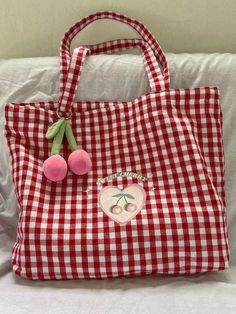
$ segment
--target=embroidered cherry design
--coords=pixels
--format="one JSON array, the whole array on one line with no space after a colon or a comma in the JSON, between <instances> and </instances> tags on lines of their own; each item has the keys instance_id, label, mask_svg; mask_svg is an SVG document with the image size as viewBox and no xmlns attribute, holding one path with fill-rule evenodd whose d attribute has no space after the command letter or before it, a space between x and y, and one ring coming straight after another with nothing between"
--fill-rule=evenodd
<instances>
[{"instance_id":1,"label":"embroidered cherry design","mask_svg":"<svg viewBox=\"0 0 236 314\"><path fill-rule=\"evenodd\" d=\"M130 199L136 199L130 194L126 193L119 193L112 196L118 198L116 204L111 207L111 212L114 214L120 214L123 210L124 209L120 206L118 204L123 197L126 203L125 206L126 211L133 212L137 209L137 205L133 203L129 203L127 200L127 198Z\"/></svg>"},{"instance_id":2,"label":"embroidered cherry design","mask_svg":"<svg viewBox=\"0 0 236 314\"><path fill-rule=\"evenodd\" d=\"M121 206L117 205L113 205L111 208L111 212L114 214L118 215L119 213L120 215L123 210L123 208Z\"/></svg>"},{"instance_id":3,"label":"embroidered cherry design","mask_svg":"<svg viewBox=\"0 0 236 314\"><path fill-rule=\"evenodd\" d=\"M130 212L133 212L137 210L137 205L133 203L128 203L127 205L126 203L125 209Z\"/></svg>"}]
</instances>

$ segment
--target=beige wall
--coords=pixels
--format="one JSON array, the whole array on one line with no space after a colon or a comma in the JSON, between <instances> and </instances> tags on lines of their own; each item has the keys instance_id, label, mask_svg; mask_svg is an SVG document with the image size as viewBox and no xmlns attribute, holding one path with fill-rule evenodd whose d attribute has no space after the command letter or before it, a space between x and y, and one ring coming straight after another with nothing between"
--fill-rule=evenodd
<instances>
[{"instance_id":1,"label":"beige wall","mask_svg":"<svg viewBox=\"0 0 236 314\"><path fill-rule=\"evenodd\" d=\"M47 56L58 55L59 43L64 32L70 26L84 16L98 10L112 10L129 15L144 22L156 37L165 51L180 52L236 52L236 0L124 0L47 0L0 0L0 58ZM118 22L105 22L98 22L87 28L80 36L76 43L99 42L110 39L126 37L134 34Z\"/></svg>"}]
</instances>

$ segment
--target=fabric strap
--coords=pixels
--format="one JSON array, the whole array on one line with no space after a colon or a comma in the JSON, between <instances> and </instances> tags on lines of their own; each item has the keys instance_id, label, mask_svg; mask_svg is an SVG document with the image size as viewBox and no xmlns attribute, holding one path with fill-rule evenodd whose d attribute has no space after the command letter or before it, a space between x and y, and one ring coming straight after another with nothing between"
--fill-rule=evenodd
<instances>
[{"instance_id":1,"label":"fabric strap","mask_svg":"<svg viewBox=\"0 0 236 314\"><path fill-rule=\"evenodd\" d=\"M60 82L60 94L61 94L59 102L64 98L62 96L66 87L67 78L71 61L71 54L70 49L71 43L74 37L83 29L88 25L93 22L100 19L110 19L118 21L126 24L132 27L141 37L144 42L149 46L148 50L152 50L154 54L154 58L149 61L153 63L153 67L156 68L157 76L154 80L156 90L161 89L169 89L170 84L169 77L169 73L167 61L165 56L160 46L154 37L146 27L141 23L124 15L118 13L107 11L97 12L86 17L81 20L72 26L65 34L62 40L60 50L61 75ZM114 50L117 51L118 47L121 49L127 49L126 43L122 42L122 40L117 40L115 45L118 45ZM101 48L101 52L105 52L106 43L103 43L103 48ZM60 111L66 111L63 105L60 105ZM154 87L152 86L152 82L150 82L151 90L154 90ZM113 44L109 46L114 48L114 41L107 44L111 43ZM160 66L155 67L158 62ZM132 41L128 45L132 46ZM151 73L155 73L152 70Z\"/></svg>"},{"instance_id":2,"label":"fabric strap","mask_svg":"<svg viewBox=\"0 0 236 314\"><path fill-rule=\"evenodd\" d=\"M163 76L158 63L155 57L154 53L146 42L141 39L117 39L119 40L110 41L94 45L87 45L83 47L79 47L74 50L71 56L66 79L64 87L63 85L62 93L59 99L59 104L58 111L61 113L66 112L70 112L72 104L74 100L80 77L84 61L87 54L91 54L108 53L115 51L122 50L133 47L140 47L142 50L142 55L144 64L147 74L149 80L150 90L152 92L165 88Z\"/></svg>"},{"instance_id":3,"label":"fabric strap","mask_svg":"<svg viewBox=\"0 0 236 314\"><path fill-rule=\"evenodd\" d=\"M88 25L93 22L100 19L109 19L118 21L128 25L132 27L151 48L153 50L156 57L163 69L163 73L166 89L168 89L170 84L169 78L169 74L168 65L165 55L156 39L144 25L138 21L130 18L126 16L115 12L107 11L103 11L101 12L97 12L86 17L76 23L65 33L61 42L60 50L61 62L61 87L62 89L66 80L68 66L70 62L70 49L71 43L74 37Z\"/></svg>"}]
</instances>

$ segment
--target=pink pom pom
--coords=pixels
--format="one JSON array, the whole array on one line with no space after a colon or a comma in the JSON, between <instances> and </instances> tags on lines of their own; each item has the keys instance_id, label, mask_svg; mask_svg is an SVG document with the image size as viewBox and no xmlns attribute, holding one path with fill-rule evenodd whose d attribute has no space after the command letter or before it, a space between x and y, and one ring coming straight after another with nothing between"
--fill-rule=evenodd
<instances>
[{"instance_id":1,"label":"pink pom pom","mask_svg":"<svg viewBox=\"0 0 236 314\"><path fill-rule=\"evenodd\" d=\"M88 154L85 150L81 149L73 151L69 156L68 161L68 163L69 167L73 173L77 174L78 175L83 175L90 171L92 165L91 160Z\"/></svg>"},{"instance_id":2,"label":"pink pom pom","mask_svg":"<svg viewBox=\"0 0 236 314\"><path fill-rule=\"evenodd\" d=\"M67 173L67 164L63 157L62 157L59 155L52 155L44 161L43 166L43 171L45 176L50 180L56 182L60 181L64 179Z\"/></svg>"}]
</instances>

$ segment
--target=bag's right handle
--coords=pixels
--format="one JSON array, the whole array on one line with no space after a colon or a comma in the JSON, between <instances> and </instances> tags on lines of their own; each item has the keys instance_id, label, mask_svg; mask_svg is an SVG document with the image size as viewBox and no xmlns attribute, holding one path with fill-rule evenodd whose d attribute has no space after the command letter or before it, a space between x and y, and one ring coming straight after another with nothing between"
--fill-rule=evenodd
<instances>
[{"instance_id":1,"label":"bag's right handle","mask_svg":"<svg viewBox=\"0 0 236 314\"><path fill-rule=\"evenodd\" d=\"M147 42L139 38L133 39L119 39L98 44L92 45L88 45L76 48L73 52L71 56L70 63L68 70L67 80L65 85L63 88L63 93L61 93L58 102L58 108L57 112L60 117L62 116L67 117L71 115L71 109L74 101L75 95L79 82L79 80L86 55L90 54L109 53L133 47L140 47L142 51L142 56L144 65L149 82L150 92L154 93L161 90L165 88L164 80L159 65L153 52Z\"/></svg>"},{"instance_id":2,"label":"bag's right handle","mask_svg":"<svg viewBox=\"0 0 236 314\"><path fill-rule=\"evenodd\" d=\"M61 76L60 89L62 93L67 77L68 66L69 66L71 57L70 52L70 48L72 40L78 33L88 25L93 22L100 19L109 19L116 20L131 26L134 30L138 32L143 40L146 41L153 51L162 68L165 86L166 89L169 89L170 85L169 73L168 64L165 56L160 46L154 36L150 32L143 24L138 21L121 14L109 11L104 11L100 12L97 12L86 17L81 20L72 26L65 34L62 40L60 49L61 65Z\"/></svg>"}]
</instances>

